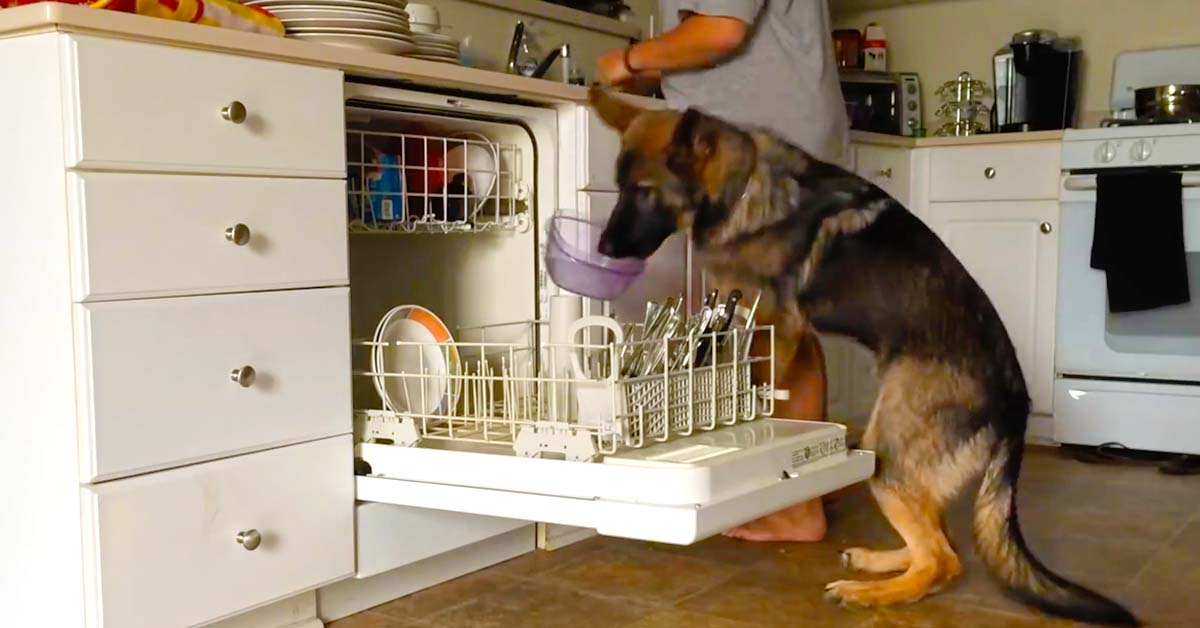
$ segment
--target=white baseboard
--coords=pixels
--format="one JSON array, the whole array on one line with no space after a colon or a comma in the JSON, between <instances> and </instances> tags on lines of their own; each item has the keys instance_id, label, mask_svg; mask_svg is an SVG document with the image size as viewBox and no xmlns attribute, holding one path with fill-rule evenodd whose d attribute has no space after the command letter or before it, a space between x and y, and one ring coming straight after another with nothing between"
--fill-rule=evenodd
<instances>
[{"instance_id":1,"label":"white baseboard","mask_svg":"<svg viewBox=\"0 0 1200 628\"><path fill-rule=\"evenodd\" d=\"M363 579L347 579L317 590L317 611L320 619L328 623L345 617L535 550L535 534L533 524L446 553L419 561L406 566Z\"/></svg>"},{"instance_id":2,"label":"white baseboard","mask_svg":"<svg viewBox=\"0 0 1200 628\"><path fill-rule=\"evenodd\" d=\"M1060 445L1054 440L1054 423L1053 416L1047 415L1030 415L1028 422L1026 433L1026 442L1035 445L1056 447Z\"/></svg>"}]
</instances>

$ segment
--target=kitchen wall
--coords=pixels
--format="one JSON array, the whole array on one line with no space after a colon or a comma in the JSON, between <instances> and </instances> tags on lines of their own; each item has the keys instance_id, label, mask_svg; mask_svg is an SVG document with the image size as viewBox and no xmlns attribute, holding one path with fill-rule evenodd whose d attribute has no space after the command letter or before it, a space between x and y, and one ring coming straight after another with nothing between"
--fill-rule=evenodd
<instances>
[{"instance_id":1,"label":"kitchen wall","mask_svg":"<svg viewBox=\"0 0 1200 628\"><path fill-rule=\"evenodd\" d=\"M874 20L886 29L890 70L920 72L925 108L926 128L934 128L932 113L936 110L935 89L964 70L992 84L991 57L1015 32L1030 28L1047 28L1060 34L1080 37L1084 55L1081 78L1082 110L1087 118L1099 119L1109 108L1112 64L1118 51L1200 43L1200 0L960 0L924 3L884 9L855 12L839 11L839 1L832 1L835 28L861 28Z\"/></svg>"},{"instance_id":2,"label":"kitchen wall","mask_svg":"<svg viewBox=\"0 0 1200 628\"><path fill-rule=\"evenodd\" d=\"M656 4L656 0L625 0L635 13L635 18L616 28L599 29L595 27L597 20L608 21L601 17L588 15L581 20L572 20L569 11L554 11L558 8L536 0L513 0L497 3L504 6L467 0L419 0L438 7L443 23L451 27L450 34L461 39L469 37L469 46L472 52L479 57L479 66L497 71L504 67L515 23L521 19L533 30L542 49L539 54L544 54L563 43L571 43L572 51L588 82L592 79L596 57L605 51L626 45L631 34L647 32L648 18ZM547 75L560 77L558 61ZM617 26L613 20L610 26Z\"/></svg>"}]
</instances>

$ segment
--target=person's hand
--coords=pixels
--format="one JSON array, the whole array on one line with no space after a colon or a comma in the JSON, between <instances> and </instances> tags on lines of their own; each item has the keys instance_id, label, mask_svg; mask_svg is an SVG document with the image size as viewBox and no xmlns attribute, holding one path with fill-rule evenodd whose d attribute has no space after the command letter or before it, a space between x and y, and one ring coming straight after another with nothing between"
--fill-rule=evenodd
<instances>
[{"instance_id":1,"label":"person's hand","mask_svg":"<svg viewBox=\"0 0 1200 628\"><path fill-rule=\"evenodd\" d=\"M635 76L630 73L625 61L625 49L619 49L606 52L597 58L595 80L603 85L620 87L632 80Z\"/></svg>"}]
</instances>

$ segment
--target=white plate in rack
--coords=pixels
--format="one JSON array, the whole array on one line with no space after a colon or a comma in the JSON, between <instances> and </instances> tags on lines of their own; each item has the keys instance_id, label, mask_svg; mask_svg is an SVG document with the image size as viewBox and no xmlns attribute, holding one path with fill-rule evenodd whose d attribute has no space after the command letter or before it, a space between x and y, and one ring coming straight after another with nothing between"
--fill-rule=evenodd
<instances>
[{"instance_id":1,"label":"white plate in rack","mask_svg":"<svg viewBox=\"0 0 1200 628\"><path fill-rule=\"evenodd\" d=\"M315 33L299 33L289 34L290 37L301 40L390 54L401 55L412 53L416 49L415 44L392 37L384 37L372 35L320 32Z\"/></svg>"}]
</instances>

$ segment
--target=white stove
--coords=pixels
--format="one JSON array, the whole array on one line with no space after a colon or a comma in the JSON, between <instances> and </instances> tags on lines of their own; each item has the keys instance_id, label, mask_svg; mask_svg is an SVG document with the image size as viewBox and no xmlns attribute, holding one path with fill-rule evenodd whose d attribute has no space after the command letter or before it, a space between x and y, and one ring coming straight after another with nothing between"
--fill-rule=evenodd
<instances>
[{"instance_id":1,"label":"white stove","mask_svg":"<svg viewBox=\"0 0 1200 628\"><path fill-rule=\"evenodd\" d=\"M1200 46L1121 53L1114 67L1112 98L1113 121L1103 127L1065 131L1063 140L1060 239L1055 362L1055 438L1061 443L1087 445L1115 443L1134 449L1200 454L1200 123L1145 124L1133 119L1135 89L1165 84L1200 84ZM1133 172L1152 169L1181 171L1184 239L1191 303L1135 312L1110 313L1105 273L1089 266L1097 201L1096 178L1110 172ZM1144 207L1130 206L1128 212L1146 211Z\"/></svg>"}]
</instances>

